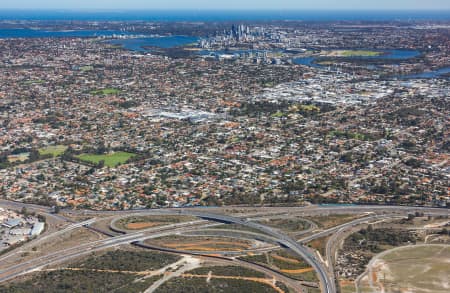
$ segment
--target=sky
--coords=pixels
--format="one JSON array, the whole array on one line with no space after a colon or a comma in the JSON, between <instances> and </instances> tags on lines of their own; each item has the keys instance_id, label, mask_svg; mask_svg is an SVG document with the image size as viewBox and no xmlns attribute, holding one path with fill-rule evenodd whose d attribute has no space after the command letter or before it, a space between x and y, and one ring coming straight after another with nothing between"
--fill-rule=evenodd
<instances>
[{"instance_id":1,"label":"sky","mask_svg":"<svg viewBox=\"0 0 450 293\"><path fill-rule=\"evenodd\" d=\"M223 0L219 1L211 0L0 0L0 9L78 9L82 10L86 9L117 10L150 10L154 9L175 10L250 10L265 10L269 9L282 10L392 10L450 10L450 0L312 0Z\"/></svg>"}]
</instances>

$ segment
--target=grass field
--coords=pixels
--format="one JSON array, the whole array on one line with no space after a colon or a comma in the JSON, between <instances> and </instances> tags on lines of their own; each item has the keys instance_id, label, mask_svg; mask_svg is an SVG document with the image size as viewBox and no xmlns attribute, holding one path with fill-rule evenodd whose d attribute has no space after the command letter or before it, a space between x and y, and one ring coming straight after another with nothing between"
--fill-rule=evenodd
<instances>
[{"instance_id":1,"label":"grass field","mask_svg":"<svg viewBox=\"0 0 450 293\"><path fill-rule=\"evenodd\" d=\"M383 52L367 50L335 50L328 53L328 56L341 57L374 57L379 56L383 54Z\"/></svg>"},{"instance_id":2,"label":"grass field","mask_svg":"<svg viewBox=\"0 0 450 293\"><path fill-rule=\"evenodd\" d=\"M101 155L87 154L82 154L77 156L77 158L81 159L83 161L89 162L97 164L101 161L103 160L105 162L105 166L111 167L115 167L119 165L119 164L123 164L129 159L135 156L135 154L126 152L113 152L115 153Z\"/></svg>"},{"instance_id":3,"label":"grass field","mask_svg":"<svg viewBox=\"0 0 450 293\"><path fill-rule=\"evenodd\" d=\"M430 245L426 246L413 246L390 250L383 254L371 264L372 273L368 276L376 288L374 289L384 288L386 292L411 292L422 293L429 292L440 293L449 292L450 286L450 246L446 245Z\"/></svg>"},{"instance_id":4,"label":"grass field","mask_svg":"<svg viewBox=\"0 0 450 293\"><path fill-rule=\"evenodd\" d=\"M59 156L66 151L67 147L68 146L58 145L56 146L51 146L39 149L39 154L41 155L45 155L50 154L54 156L52 157L56 157Z\"/></svg>"},{"instance_id":5,"label":"grass field","mask_svg":"<svg viewBox=\"0 0 450 293\"><path fill-rule=\"evenodd\" d=\"M80 70L84 72L90 71L94 70L94 67L90 65L86 66L84 66L80 67Z\"/></svg>"},{"instance_id":6,"label":"grass field","mask_svg":"<svg viewBox=\"0 0 450 293\"><path fill-rule=\"evenodd\" d=\"M107 89L103 89L95 90L91 91L91 94L96 95L114 95L120 93L120 90L112 88L105 88Z\"/></svg>"},{"instance_id":7,"label":"grass field","mask_svg":"<svg viewBox=\"0 0 450 293\"><path fill-rule=\"evenodd\" d=\"M359 56L364 57L368 57L379 56L382 54L381 52L365 50L348 50L342 52L342 56L347 57Z\"/></svg>"},{"instance_id":8,"label":"grass field","mask_svg":"<svg viewBox=\"0 0 450 293\"><path fill-rule=\"evenodd\" d=\"M23 82L23 84L28 85L36 84L40 84L45 83L45 80L31 80Z\"/></svg>"}]
</instances>

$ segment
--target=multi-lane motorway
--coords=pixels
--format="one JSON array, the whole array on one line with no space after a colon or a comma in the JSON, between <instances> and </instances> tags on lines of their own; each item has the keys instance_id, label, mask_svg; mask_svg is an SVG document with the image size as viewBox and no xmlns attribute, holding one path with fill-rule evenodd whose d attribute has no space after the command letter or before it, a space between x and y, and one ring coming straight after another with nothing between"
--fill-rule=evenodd
<instances>
[{"instance_id":1,"label":"multi-lane motorway","mask_svg":"<svg viewBox=\"0 0 450 293\"><path fill-rule=\"evenodd\" d=\"M204 219L242 225L251 228L256 229L277 239L279 244L290 249L305 260L317 271L323 291L327 293L332 293L336 291L334 284L328 275L326 269L308 249L286 235L270 227L254 222L239 218L226 215L216 214L190 210L181 210L181 213L199 217Z\"/></svg>"},{"instance_id":2,"label":"multi-lane motorway","mask_svg":"<svg viewBox=\"0 0 450 293\"><path fill-rule=\"evenodd\" d=\"M358 213L371 212L371 215L310 235L297 241L278 230L256 222L256 219L242 216L238 217L222 214L220 209L166 209L108 212L119 217L126 215L188 215L211 221L238 224L257 230L277 241L280 246L288 248L301 257L315 269L318 275L322 292L331 293L336 292L332 260L328 254L328 268L309 248L303 245L312 240L344 231L352 227L373 221L394 218L418 211L430 215L450 215L450 210L442 209L415 207L373 206L363 206L348 205L344 206L315 206L298 208L260 209L260 216L275 213L291 213L297 216L304 213ZM0 283L49 265L57 264L94 251L130 243L138 243L149 238L159 237L187 231L193 231L199 228L217 225L204 221L193 221L188 223L163 226L148 229L138 232L115 236L105 239L94 241L38 257L25 262L10 266L0 271ZM50 215L50 209L40 206L0 200L0 205L7 208L20 209L24 207L30 210ZM45 236L46 237L54 237L82 226L86 227L95 222L95 218L87 221L72 224L64 229ZM94 214L99 212L87 211L78 211L74 213ZM51 216L62 220L67 220L66 218L56 215ZM331 252L327 250L327 254Z\"/></svg>"},{"instance_id":3,"label":"multi-lane motorway","mask_svg":"<svg viewBox=\"0 0 450 293\"><path fill-rule=\"evenodd\" d=\"M0 270L0 283L16 277L39 269L45 266L64 262L73 258L87 254L92 252L135 242L143 241L150 238L154 238L166 236L182 232L189 231L189 226L185 226L181 227L172 225L168 225L146 229L141 231L112 237L77 245L69 248L46 254L18 264L7 267L6 269ZM191 229L205 228L214 224L206 223L208 224L191 226Z\"/></svg>"}]
</instances>

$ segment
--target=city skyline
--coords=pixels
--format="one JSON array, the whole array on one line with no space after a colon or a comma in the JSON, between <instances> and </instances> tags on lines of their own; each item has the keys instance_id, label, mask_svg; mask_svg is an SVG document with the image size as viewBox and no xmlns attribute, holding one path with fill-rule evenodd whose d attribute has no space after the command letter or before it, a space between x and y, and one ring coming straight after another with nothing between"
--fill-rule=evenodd
<instances>
[{"instance_id":1,"label":"city skyline","mask_svg":"<svg viewBox=\"0 0 450 293\"><path fill-rule=\"evenodd\" d=\"M245 2L234 0L223 2L200 0L183 1L179 0L155 1L133 0L126 1L110 0L86 1L88 0L68 0L63 2L55 0L32 1L32 0L17 1L4 3L0 3L0 9L65 9L118 10L116 9L125 10L141 9L152 10L286 10L290 9L299 10L450 10L450 2L445 0L413 1L403 0L393 1L381 0L376 2L370 1L344 0L337 2L329 0L319 0L312 3L308 1L280 0L282 1L247 1Z\"/></svg>"}]
</instances>

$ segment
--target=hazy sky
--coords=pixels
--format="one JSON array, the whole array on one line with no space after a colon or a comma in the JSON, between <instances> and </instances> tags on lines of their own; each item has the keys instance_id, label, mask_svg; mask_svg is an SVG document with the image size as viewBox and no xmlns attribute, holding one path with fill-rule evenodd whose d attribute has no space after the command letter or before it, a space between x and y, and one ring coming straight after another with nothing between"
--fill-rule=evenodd
<instances>
[{"instance_id":1,"label":"hazy sky","mask_svg":"<svg viewBox=\"0 0 450 293\"><path fill-rule=\"evenodd\" d=\"M415 10L429 9L434 10L450 10L450 0L270 0L223 0L219 1L213 0L0 0L0 9L127 9L131 10L148 9L224 9L232 10L247 9L277 9L281 10L294 9L325 9L329 10L344 9L369 10L367 9L386 10L392 9Z\"/></svg>"}]
</instances>

